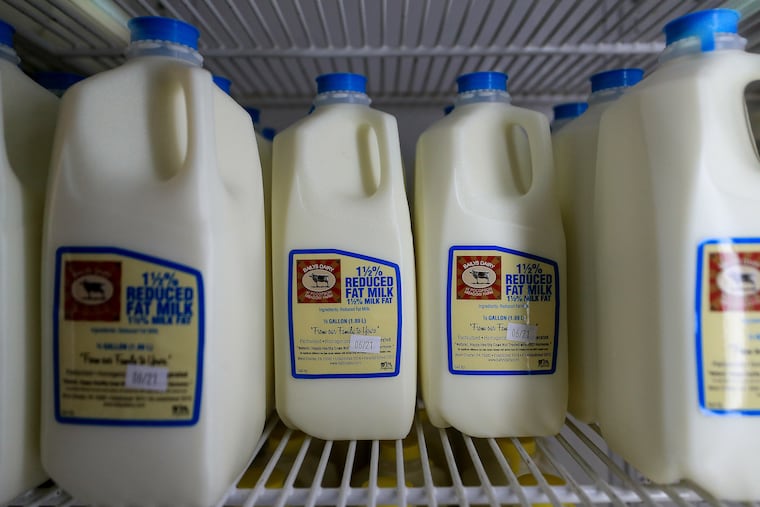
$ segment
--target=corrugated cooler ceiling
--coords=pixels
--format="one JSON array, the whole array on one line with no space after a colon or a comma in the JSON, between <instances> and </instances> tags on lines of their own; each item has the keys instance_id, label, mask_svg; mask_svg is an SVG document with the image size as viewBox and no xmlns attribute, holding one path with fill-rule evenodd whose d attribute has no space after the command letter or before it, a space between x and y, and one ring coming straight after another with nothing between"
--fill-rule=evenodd
<instances>
[{"instance_id":1,"label":"corrugated cooler ceiling","mask_svg":"<svg viewBox=\"0 0 760 507\"><path fill-rule=\"evenodd\" d=\"M315 91L314 78L323 72L347 71L368 75L368 88L376 103L405 104L444 104L454 95L456 75L477 70L499 70L509 74L509 89L516 104L545 104L585 98L589 90L588 76L600 70L634 65L651 71L664 44L662 28L667 21L690 11L722 6L725 2L714 0L217 0L5 0L0 6L0 16L18 26L18 49L26 70L66 70L90 74L119 65L129 35L123 23L133 16L160 15L184 19L201 29L200 47L207 69L232 79L234 96L242 103L265 104L270 107L309 104ZM749 39L748 50L760 51L760 14L755 13L744 18L739 31Z\"/></svg>"}]
</instances>

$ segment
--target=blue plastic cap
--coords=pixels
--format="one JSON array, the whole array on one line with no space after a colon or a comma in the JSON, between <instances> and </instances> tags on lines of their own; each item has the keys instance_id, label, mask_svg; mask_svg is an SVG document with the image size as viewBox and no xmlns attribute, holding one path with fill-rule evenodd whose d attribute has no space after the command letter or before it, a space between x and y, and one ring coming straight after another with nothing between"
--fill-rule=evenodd
<instances>
[{"instance_id":1,"label":"blue plastic cap","mask_svg":"<svg viewBox=\"0 0 760 507\"><path fill-rule=\"evenodd\" d=\"M318 94L337 91L350 91L366 93L366 77L360 74L346 73L332 73L320 75L316 78L317 86Z\"/></svg>"},{"instance_id":2,"label":"blue plastic cap","mask_svg":"<svg viewBox=\"0 0 760 507\"><path fill-rule=\"evenodd\" d=\"M458 87L458 93L462 93L477 90L495 90L506 91L508 78L507 74L499 72L474 72L459 76L456 80Z\"/></svg>"},{"instance_id":3,"label":"blue plastic cap","mask_svg":"<svg viewBox=\"0 0 760 507\"><path fill-rule=\"evenodd\" d=\"M643 69L635 68L624 68L600 72L595 74L590 77L592 93L598 91L614 88L629 87L634 85L642 80L644 73Z\"/></svg>"},{"instance_id":4,"label":"blue plastic cap","mask_svg":"<svg viewBox=\"0 0 760 507\"><path fill-rule=\"evenodd\" d=\"M197 50L198 46L199 31L192 25L176 19L154 16L146 16L129 19L128 26L131 32L131 42L146 40L157 40L166 41L190 47Z\"/></svg>"},{"instance_id":5,"label":"blue plastic cap","mask_svg":"<svg viewBox=\"0 0 760 507\"><path fill-rule=\"evenodd\" d=\"M265 139L272 141L274 138L276 134L276 130L270 127L266 127L262 129L261 134Z\"/></svg>"},{"instance_id":6,"label":"blue plastic cap","mask_svg":"<svg viewBox=\"0 0 760 507\"><path fill-rule=\"evenodd\" d=\"M260 111L258 108L250 107L243 108L247 111L250 116L254 124L258 124L260 121Z\"/></svg>"},{"instance_id":7,"label":"blue plastic cap","mask_svg":"<svg viewBox=\"0 0 760 507\"><path fill-rule=\"evenodd\" d=\"M738 33L738 25L740 17L739 12L731 9L712 9L691 13L675 19L666 24L663 30L666 36L666 44L668 45L688 37L699 37L702 43L702 51L711 51L715 49L714 34L719 33Z\"/></svg>"},{"instance_id":8,"label":"blue plastic cap","mask_svg":"<svg viewBox=\"0 0 760 507\"><path fill-rule=\"evenodd\" d=\"M84 79L84 76L75 73L61 72L47 71L45 72L37 72L34 76L35 81L48 90L66 90L74 84Z\"/></svg>"},{"instance_id":9,"label":"blue plastic cap","mask_svg":"<svg viewBox=\"0 0 760 507\"><path fill-rule=\"evenodd\" d=\"M15 33L15 29L13 26L2 20L0 20L0 44L8 46L13 47L13 34Z\"/></svg>"},{"instance_id":10,"label":"blue plastic cap","mask_svg":"<svg viewBox=\"0 0 760 507\"><path fill-rule=\"evenodd\" d=\"M231 86L232 84L230 80L222 76L216 75L212 75L212 79L215 84L228 95L231 95Z\"/></svg>"},{"instance_id":11,"label":"blue plastic cap","mask_svg":"<svg viewBox=\"0 0 760 507\"><path fill-rule=\"evenodd\" d=\"M444 115L448 115L449 114L453 111L455 106L452 104L448 104L450 105L445 106L443 110L444 111Z\"/></svg>"},{"instance_id":12,"label":"blue plastic cap","mask_svg":"<svg viewBox=\"0 0 760 507\"><path fill-rule=\"evenodd\" d=\"M574 118L582 115L587 109L589 105L585 102L577 102L573 103L565 103L554 106L554 120L569 118Z\"/></svg>"}]
</instances>

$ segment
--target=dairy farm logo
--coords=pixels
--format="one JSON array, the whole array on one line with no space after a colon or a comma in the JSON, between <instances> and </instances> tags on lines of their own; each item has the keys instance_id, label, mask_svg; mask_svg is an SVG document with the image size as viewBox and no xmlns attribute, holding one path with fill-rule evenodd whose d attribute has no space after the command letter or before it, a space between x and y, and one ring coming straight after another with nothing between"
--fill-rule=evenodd
<instances>
[{"instance_id":1,"label":"dairy farm logo","mask_svg":"<svg viewBox=\"0 0 760 507\"><path fill-rule=\"evenodd\" d=\"M760 311L760 254L751 252L729 252L727 253L711 253L709 259L710 301L710 308L714 311Z\"/></svg>"},{"instance_id":2,"label":"dairy farm logo","mask_svg":"<svg viewBox=\"0 0 760 507\"><path fill-rule=\"evenodd\" d=\"M501 258L497 256L456 256L457 272L457 299L501 299Z\"/></svg>"},{"instance_id":3,"label":"dairy farm logo","mask_svg":"<svg viewBox=\"0 0 760 507\"><path fill-rule=\"evenodd\" d=\"M303 259L296 262L297 296L299 303L341 303L341 270L340 259Z\"/></svg>"},{"instance_id":4,"label":"dairy farm logo","mask_svg":"<svg viewBox=\"0 0 760 507\"><path fill-rule=\"evenodd\" d=\"M116 261L66 261L64 269L64 314L66 320L77 321L101 321L112 322L121 320L121 263Z\"/></svg>"}]
</instances>

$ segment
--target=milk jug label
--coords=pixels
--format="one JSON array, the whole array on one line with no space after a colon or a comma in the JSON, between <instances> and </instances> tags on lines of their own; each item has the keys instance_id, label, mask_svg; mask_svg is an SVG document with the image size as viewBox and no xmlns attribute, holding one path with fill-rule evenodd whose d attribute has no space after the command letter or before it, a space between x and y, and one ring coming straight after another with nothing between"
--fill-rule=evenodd
<instances>
[{"instance_id":1,"label":"milk jug label","mask_svg":"<svg viewBox=\"0 0 760 507\"><path fill-rule=\"evenodd\" d=\"M336 378L397 376L399 372L401 344L401 279L398 265L384 260L339 250L292 250L289 256L289 329L292 375L296 378Z\"/></svg>"},{"instance_id":2,"label":"milk jug label","mask_svg":"<svg viewBox=\"0 0 760 507\"><path fill-rule=\"evenodd\" d=\"M495 246L454 246L449 250L448 275L447 314L448 363L451 374L474 375L499 375L550 374L555 371L559 320L559 277L557 263L551 260L526 253Z\"/></svg>"},{"instance_id":3,"label":"milk jug label","mask_svg":"<svg viewBox=\"0 0 760 507\"><path fill-rule=\"evenodd\" d=\"M198 421L201 398L204 305L202 277L197 270L165 260L117 248L95 247L61 247L56 254L54 321L55 414L58 421L64 423L118 425L193 425Z\"/></svg>"},{"instance_id":4,"label":"milk jug label","mask_svg":"<svg viewBox=\"0 0 760 507\"><path fill-rule=\"evenodd\" d=\"M697 321L696 340L699 405L704 411L715 414L733 414L760 415L760 238L736 238L704 241L698 248L697 291Z\"/></svg>"}]
</instances>

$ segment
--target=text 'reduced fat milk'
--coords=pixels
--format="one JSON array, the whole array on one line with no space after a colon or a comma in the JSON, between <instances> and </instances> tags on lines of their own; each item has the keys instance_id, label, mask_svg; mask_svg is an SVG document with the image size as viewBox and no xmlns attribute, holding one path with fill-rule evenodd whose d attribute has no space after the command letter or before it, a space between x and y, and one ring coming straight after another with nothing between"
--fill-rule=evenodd
<instances>
[{"instance_id":1,"label":"text 'reduced fat milk'","mask_svg":"<svg viewBox=\"0 0 760 507\"><path fill-rule=\"evenodd\" d=\"M273 147L272 194L272 247L277 411L286 424L322 439L399 439L407 435L411 427L416 397L416 299L413 245L396 121L392 116L369 107L364 76L343 73L319 76L315 109L308 116L276 135Z\"/></svg>"},{"instance_id":2,"label":"text 'reduced fat milk'","mask_svg":"<svg viewBox=\"0 0 760 507\"><path fill-rule=\"evenodd\" d=\"M114 505L210 505L220 500L250 460L265 419L264 333L265 263L263 190L253 127L247 113L212 82L211 74L200 67L196 28L174 19L149 17L130 20L132 38L126 64L76 84L64 94L53 153L43 247L43 321L42 460L52 478L81 502Z\"/></svg>"},{"instance_id":3,"label":"text 'reduced fat milk'","mask_svg":"<svg viewBox=\"0 0 760 507\"><path fill-rule=\"evenodd\" d=\"M656 70L605 109L600 122L594 211L598 297L597 315L599 344L599 424L609 446L655 482L666 483L690 478L715 496L727 500L760 500L760 363L760 222L760 167L746 113L744 94L747 85L760 79L760 56L744 52L745 40L737 35L738 12L718 9L695 12L670 22L665 28L667 44Z\"/></svg>"},{"instance_id":4,"label":"text 'reduced fat milk'","mask_svg":"<svg viewBox=\"0 0 760 507\"><path fill-rule=\"evenodd\" d=\"M567 391L567 347L565 323L565 246L560 213L553 185L554 173L548 120L542 114L512 106L506 89L507 75L496 72L478 72L458 77L459 90L454 110L424 132L417 143L415 213L415 233L419 283L421 383L424 402L431 422L438 427L452 426L470 436L485 437L552 435L559 431L565 418Z\"/></svg>"}]
</instances>

